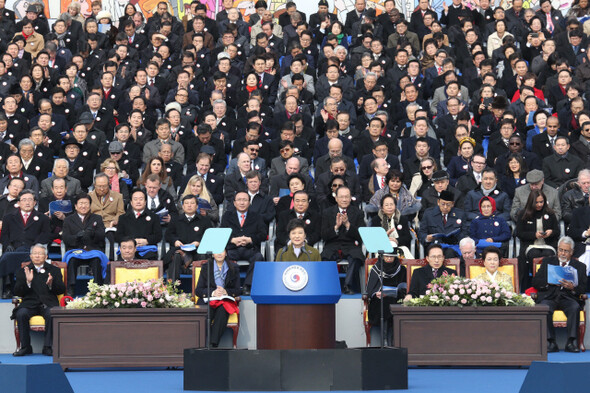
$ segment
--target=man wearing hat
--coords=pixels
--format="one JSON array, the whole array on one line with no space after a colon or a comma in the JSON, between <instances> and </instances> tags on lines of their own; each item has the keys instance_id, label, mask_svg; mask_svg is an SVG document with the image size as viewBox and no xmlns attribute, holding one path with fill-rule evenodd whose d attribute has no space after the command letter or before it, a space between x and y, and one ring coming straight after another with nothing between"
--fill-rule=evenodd
<instances>
[{"instance_id":1,"label":"man wearing hat","mask_svg":"<svg viewBox=\"0 0 590 393\"><path fill-rule=\"evenodd\" d=\"M309 27L313 32L317 31L321 26L322 22L326 22L327 25L334 23L337 19L337 15L329 12L329 5L327 0L320 0L318 3L318 11L315 13L310 15L309 23Z\"/></svg>"},{"instance_id":2,"label":"man wearing hat","mask_svg":"<svg viewBox=\"0 0 590 393\"><path fill-rule=\"evenodd\" d=\"M425 212L428 208L438 206L438 201L442 192L450 192L453 196L453 201L455 206L459 207L463 206L464 195L456 188L450 185L449 174L443 170L439 170L433 173L431 180L433 184L423 191L421 203L422 205L422 212Z\"/></svg>"},{"instance_id":3,"label":"man wearing hat","mask_svg":"<svg viewBox=\"0 0 590 393\"><path fill-rule=\"evenodd\" d=\"M467 224L465 215L463 211L454 207L454 195L449 191L442 191L439 196L437 205L426 210L420 224L418 235L420 242L426 247L436 243L443 245L445 258L453 258L459 256L458 247L460 239L467 236Z\"/></svg>"},{"instance_id":4,"label":"man wearing hat","mask_svg":"<svg viewBox=\"0 0 590 393\"><path fill-rule=\"evenodd\" d=\"M513 221L517 222L517 217L519 213L525 206L531 190L542 190L546 197L548 206L554 211L558 220L561 220L561 207L557 190L544 182L544 173L540 170L535 169L528 172L526 176L526 184L517 188L516 188L511 210L510 215Z\"/></svg>"},{"instance_id":5,"label":"man wearing hat","mask_svg":"<svg viewBox=\"0 0 590 393\"><path fill-rule=\"evenodd\" d=\"M42 18L38 15L41 13L39 9L39 5L33 4L29 4L26 10L25 14L26 18L21 19L16 25L16 31L22 31L23 23L27 20L31 21L33 25L34 31L44 37L44 36L50 32L48 22L44 17Z\"/></svg>"},{"instance_id":6,"label":"man wearing hat","mask_svg":"<svg viewBox=\"0 0 590 393\"><path fill-rule=\"evenodd\" d=\"M502 117L508 106L508 100L503 95L499 95L493 98L491 106L491 111L492 113L482 116L480 120L480 129L485 137L496 133L500 128L500 124Z\"/></svg>"},{"instance_id":7,"label":"man wearing hat","mask_svg":"<svg viewBox=\"0 0 590 393\"><path fill-rule=\"evenodd\" d=\"M93 167L88 160L80 154L82 146L73 138L69 138L62 146L63 154L68 161L70 169L68 174L79 181L83 191L87 191L88 187L92 184L92 169Z\"/></svg>"}]
</instances>

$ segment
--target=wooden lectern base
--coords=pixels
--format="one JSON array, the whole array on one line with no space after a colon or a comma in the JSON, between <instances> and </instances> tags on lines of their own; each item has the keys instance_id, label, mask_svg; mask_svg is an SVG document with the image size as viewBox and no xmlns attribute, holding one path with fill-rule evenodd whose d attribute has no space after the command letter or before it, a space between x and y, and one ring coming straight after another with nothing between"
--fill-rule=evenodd
<instances>
[{"instance_id":1,"label":"wooden lectern base","mask_svg":"<svg viewBox=\"0 0 590 393\"><path fill-rule=\"evenodd\" d=\"M335 345L335 304L297 304L293 305L281 304L277 305L257 304L257 349L333 349Z\"/></svg>"}]
</instances>

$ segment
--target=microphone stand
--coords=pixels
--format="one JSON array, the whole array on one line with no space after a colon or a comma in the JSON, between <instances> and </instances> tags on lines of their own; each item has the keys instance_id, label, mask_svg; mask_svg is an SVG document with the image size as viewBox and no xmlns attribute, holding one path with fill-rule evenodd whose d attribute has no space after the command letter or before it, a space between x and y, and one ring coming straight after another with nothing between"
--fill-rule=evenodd
<instances>
[{"instance_id":1,"label":"microphone stand","mask_svg":"<svg viewBox=\"0 0 590 393\"><path fill-rule=\"evenodd\" d=\"M211 299L211 292L210 288L211 288L210 278L211 266L214 262L211 251L206 252L208 264L207 262L207 291L208 296L207 307L207 349L209 350L211 349L210 345L211 325L211 305L210 307Z\"/></svg>"}]
</instances>

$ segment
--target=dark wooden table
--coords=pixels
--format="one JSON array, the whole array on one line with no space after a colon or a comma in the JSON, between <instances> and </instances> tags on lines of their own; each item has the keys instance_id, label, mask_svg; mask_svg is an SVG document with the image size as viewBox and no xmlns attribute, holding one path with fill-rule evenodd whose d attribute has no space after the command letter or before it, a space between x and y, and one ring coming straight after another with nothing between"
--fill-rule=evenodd
<instances>
[{"instance_id":1,"label":"dark wooden table","mask_svg":"<svg viewBox=\"0 0 590 393\"><path fill-rule=\"evenodd\" d=\"M54 362L59 362L63 368L124 367L183 367L183 352L185 348L202 347L206 345L206 307L197 307L184 309L178 308L146 309L96 309L74 310L59 308L52 309L54 333Z\"/></svg>"},{"instance_id":2,"label":"dark wooden table","mask_svg":"<svg viewBox=\"0 0 590 393\"><path fill-rule=\"evenodd\" d=\"M392 304L394 346L408 349L408 365L489 366L528 366L533 361L547 361L547 330L546 319L548 307L539 305L531 307L407 307Z\"/></svg>"}]
</instances>

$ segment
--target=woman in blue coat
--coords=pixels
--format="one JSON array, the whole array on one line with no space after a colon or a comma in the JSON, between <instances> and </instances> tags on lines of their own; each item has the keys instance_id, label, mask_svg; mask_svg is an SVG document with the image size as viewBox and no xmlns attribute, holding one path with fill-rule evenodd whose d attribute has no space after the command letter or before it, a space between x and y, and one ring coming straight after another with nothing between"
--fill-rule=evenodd
<instances>
[{"instance_id":1,"label":"woman in blue coat","mask_svg":"<svg viewBox=\"0 0 590 393\"><path fill-rule=\"evenodd\" d=\"M449 174L450 184L455 187L456 182L462 175L466 174L471 167L471 162L476 144L474 139L469 137L459 140L459 148L458 155L452 157L447 167L447 171Z\"/></svg>"},{"instance_id":2,"label":"woman in blue coat","mask_svg":"<svg viewBox=\"0 0 590 393\"><path fill-rule=\"evenodd\" d=\"M484 196L479 200L479 208L481 215L475 218L472 222L470 228L470 236L475 240L476 244L481 240L491 243L502 243L500 249L504 257L507 257L508 243L511 237L511 230L508 224L504 218L495 215L496 209L496 203L494 199L490 197ZM478 251L482 251L485 247L478 247Z\"/></svg>"}]
</instances>

